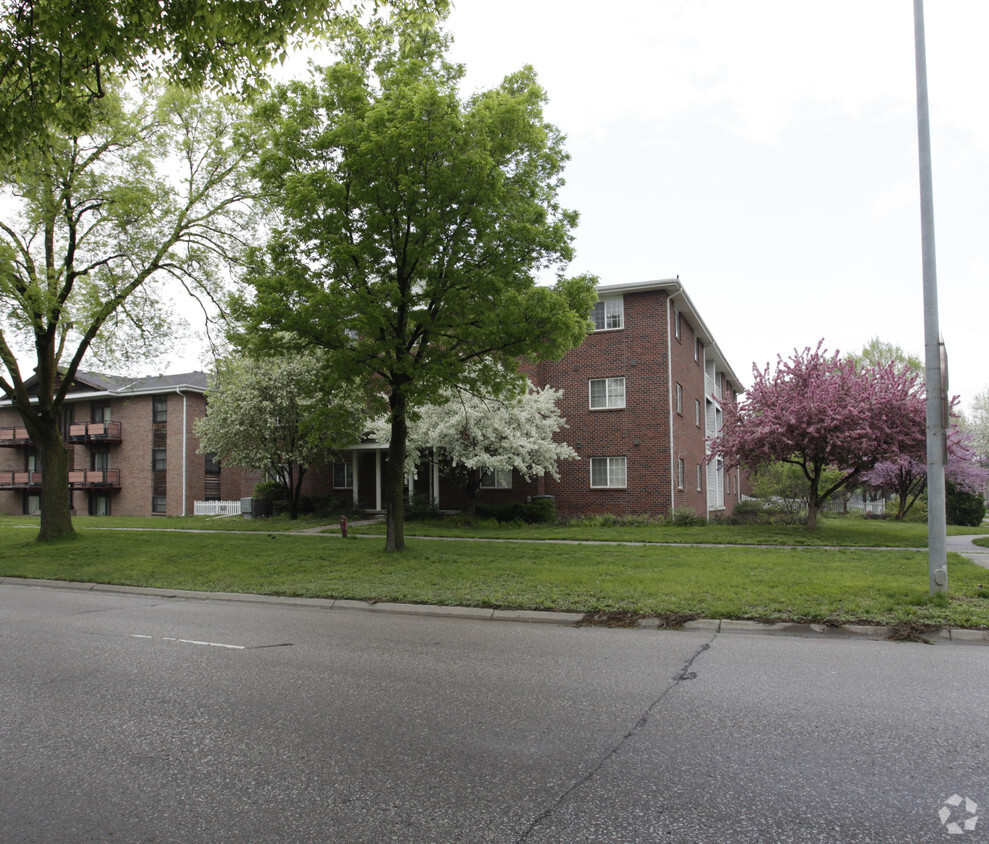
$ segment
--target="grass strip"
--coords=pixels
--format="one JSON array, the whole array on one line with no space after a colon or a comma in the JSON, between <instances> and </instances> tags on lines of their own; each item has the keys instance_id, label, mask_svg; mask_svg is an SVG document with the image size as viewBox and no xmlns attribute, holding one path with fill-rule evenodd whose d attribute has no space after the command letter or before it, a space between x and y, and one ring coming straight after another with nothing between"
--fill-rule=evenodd
<instances>
[{"instance_id":1,"label":"grass strip","mask_svg":"<svg viewBox=\"0 0 989 844\"><path fill-rule=\"evenodd\" d=\"M272 532L297 531L323 527L328 528L339 521L303 515L293 521L287 515L260 519L247 519L239 516L192 516L176 517L154 516L74 516L72 520L74 528L78 530L121 529L180 530L231 532ZM37 529L40 525L40 517L0 515L0 527L32 526Z\"/></svg>"},{"instance_id":2,"label":"grass strip","mask_svg":"<svg viewBox=\"0 0 989 844\"><path fill-rule=\"evenodd\" d=\"M644 542L743 545L768 545L822 547L884 547L927 548L927 523L898 522L894 520L867 520L859 518L827 518L820 521L817 529L811 531L800 525L741 525L711 524L695 526L659 525L637 526L602 526L578 523L565 525L505 523L481 521L472 526L457 525L455 518L406 522L406 536L437 536L459 538L479 537L483 538ZM989 526L978 528L948 526L949 535L969 535L989 532ZM385 524L352 527L353 532L369 535L385 535Z\"/></svg>"},{"instance_id":3,"label":"grass strip","mask_svg":"<svg viewBox=\"0 0 989 844\"><path fill-rule=\"evenodd\" d=\"M673 618L705 617L788 621L910 623L989 628L989 572L956 555L949 556L950 595L930 597L927 592L927 558L914 551L741 548L578 546L411 541L403 554L385 554L379 541L321 536L294 536L276 532L251 534L85 531L59 543L37 544L32 531L0 527L0 576L36 578L210 591L580 612L624 612Z\"/></svg>"}]
</instances>

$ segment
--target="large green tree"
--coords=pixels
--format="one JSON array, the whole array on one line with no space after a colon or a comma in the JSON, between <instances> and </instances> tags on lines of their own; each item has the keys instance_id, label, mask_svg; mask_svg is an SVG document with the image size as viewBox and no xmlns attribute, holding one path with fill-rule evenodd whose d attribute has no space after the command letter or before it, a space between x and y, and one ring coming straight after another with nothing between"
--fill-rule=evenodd
<instances>
[{"instance_id":1,"label":"large green tree","mask_svg":"<svg viewBox=\"0 0 989 844\"><path fill-rule=\"evenodd\" d=\"M388 398L390 431L386 488L388 507L387 550L404 548L402 495L408 426L418 408L436 401L444 388L459 385L489 395L517 376L517 358L552 359L584 340L595 295L593 278L559 279L554 287L538 286L536 274L569 261L576 214L561 207L558 198L566 156L562 134L544 119L545 93L528 67L507 77L499 87L463 99L458 89L465 71L444 59L447 39L438 28L396 16L391 24L373 32L354 26L341 42L338 62L307 83L297 82L278 88L256 113L256 133L265 149L256 172L277 214L268 250L256 257L253 306L243 313L249 332L325 348L336 371L346 377L373 377Z\"/></svg>"},{"instance_id":2,"label":"large green tree","mask_svg":"<svg viewBox=\"0 0 989 844\"><path fill-rule=\"evenodd\" d=\"M368 406L364 391L354 384L344 384L327 377L327 368L318 351L295 355L268 355L262 358L234 358L219 361L209 381L207 416L194 422L194 429L201 442L200 453L214 453L230 464L263 471L282 485L289 504L290 518L297 519L303 479L310 468L327 464L340 450L356 442L364 432Z\"/></svg>"},{"instance_id":3,"label":"large green tree","mask_svg":"<svg viewBox=\"0 0 989 844\"><path fill-rule=\"evenodd\" d=\"M0 307L5 317L0 329L0 388L9 395L39 451L43 476L40 540L53 539L72 532L67 455L59 430L60 412L77 370L91 352L102 362L143 354L167 335L171 304L161 298L161 285L168 277L209 296L219 290L230 261L236 258L252 228L250 204L253 186L241 164L246 151L231 141L239 110L227 100L202 100L183 90L169 90L156 99L130 99L118 89L110 89L94 108L94 119L87 134L48 134L28 147L18 160L0 169ZM30 369L22 373L18 353Z\"/></svg>"},{"instance_id":4,"label":"large green tree","mask_svg":"<svg viewBox=\"0 0 989 844\"><path fill-rule=\"evenodd\" d=\"M18 155L25 145L51 130L86 131L93 116L91 104L106 95L109 80L147 76L164 77L191 89L207 84L251 83L271 61L283 55L293 35L305 33L316 39L341 17L377 3L362 4L359 0L111 0L3 0L0 11L0 159Z\"/></svg>"}]
</instances>

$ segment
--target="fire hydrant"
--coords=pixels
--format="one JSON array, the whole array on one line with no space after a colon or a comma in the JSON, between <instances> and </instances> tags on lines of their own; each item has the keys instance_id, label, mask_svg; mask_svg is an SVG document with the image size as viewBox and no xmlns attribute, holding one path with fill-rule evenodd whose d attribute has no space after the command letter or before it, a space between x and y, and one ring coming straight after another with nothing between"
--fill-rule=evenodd
<instances>
[{"instance_id":1,"label":"fire hydrant","mask_svg":"<svg viewBox=\"0 0 989 844\"><path fill-rule=\"evenodd\" d=\"M341 516L340 523L341 534L343 538L347 538L347 520L346 516Z\"/></svg>"}]
</instances>

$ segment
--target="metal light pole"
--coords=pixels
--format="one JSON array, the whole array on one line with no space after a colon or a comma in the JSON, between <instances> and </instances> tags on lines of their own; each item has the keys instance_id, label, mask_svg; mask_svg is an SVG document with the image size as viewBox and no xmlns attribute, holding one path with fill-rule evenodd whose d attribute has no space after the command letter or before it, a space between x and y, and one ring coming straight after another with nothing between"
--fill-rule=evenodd
<instances>
[{"instance_id":1,"label":"metal light pole","mask_svg":"<svg viewBox=\"0 0 989 844\"><path fill-rule=\"evenodd\" d=\"M942 410L944 395L938 311L930 135L923 8L923 0L914 0L914 10L920 185L924 307L927 469L929 552L929 588L931 594L947 591L945 485L945 462L946 456L945 429L947 421Z\"/></svg>"}]
</instances>

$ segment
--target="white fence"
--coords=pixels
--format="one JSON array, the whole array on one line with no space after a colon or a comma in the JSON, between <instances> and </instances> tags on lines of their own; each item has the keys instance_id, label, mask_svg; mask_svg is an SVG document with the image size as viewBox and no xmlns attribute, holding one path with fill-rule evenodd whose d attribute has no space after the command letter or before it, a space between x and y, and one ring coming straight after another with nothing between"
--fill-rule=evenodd
<instances>
[{"instance_id":1,"label":"white fence","mask_svg":"<svg viewBox=\"0 0 989 844\"><path fill-rule=\"evenodd\" d=\"M241 500L233 501L194 501L194 515L241 515Z\"/></svg>"}]
</instances>

